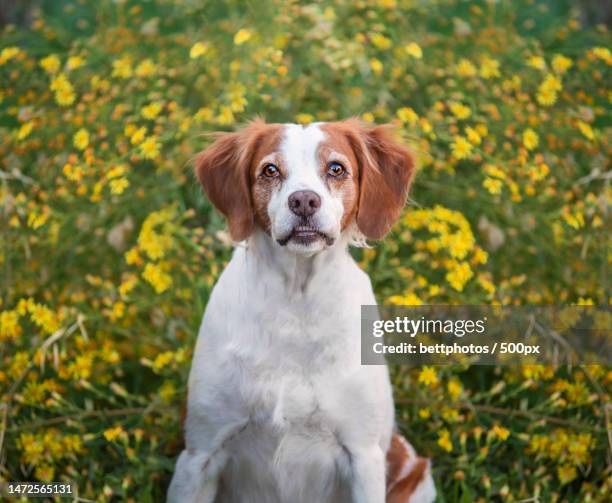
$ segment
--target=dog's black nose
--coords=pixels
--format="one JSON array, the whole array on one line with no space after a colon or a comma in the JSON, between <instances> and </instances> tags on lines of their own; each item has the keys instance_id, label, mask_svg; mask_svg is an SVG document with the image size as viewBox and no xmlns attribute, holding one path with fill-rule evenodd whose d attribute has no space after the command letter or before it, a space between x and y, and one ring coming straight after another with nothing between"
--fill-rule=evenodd
<instances>
[{"instance_id":1,"label":"dog's black nose","mask_svg":"<svg viewBox=\"0 0 612 503\"><path fill-rule=\"evenodd\" d=\"M308 217L317 212L321 205L321 199L315 192L308 190L304 190L300 191L297 191L291 194L288 199L288 204L291 211L295 214L301 217Z\"/></svg>"}]
</instances>

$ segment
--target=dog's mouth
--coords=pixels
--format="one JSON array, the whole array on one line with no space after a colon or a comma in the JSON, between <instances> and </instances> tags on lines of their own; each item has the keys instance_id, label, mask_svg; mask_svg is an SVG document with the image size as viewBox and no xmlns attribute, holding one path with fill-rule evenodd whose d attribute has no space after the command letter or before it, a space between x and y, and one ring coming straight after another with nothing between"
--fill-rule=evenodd
<instances>
[{"instance_id":1,"label":"dog's mouth","mask_svg":"<svg viewBox=\"0 0 612 503\"><path fill-rule=\"evenodd\" d=\"M331 246L334 242L334 238L321 231L315 226L309 223L301 222L293 228L289 234L282 238L277 239L277 242L282 246L287 245L290 241L299 244L307 246L312 244L320 240L324 240L327 245Z\"/></svg>"}]
</instances>

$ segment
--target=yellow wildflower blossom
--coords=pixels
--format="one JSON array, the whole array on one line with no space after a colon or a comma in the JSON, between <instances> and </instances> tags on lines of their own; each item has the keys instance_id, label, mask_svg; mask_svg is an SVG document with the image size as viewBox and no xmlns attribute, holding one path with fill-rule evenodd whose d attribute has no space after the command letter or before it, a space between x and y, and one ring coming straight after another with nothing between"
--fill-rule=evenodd
<instances>
[{"instance_id":1,"label":"yellow wildflower blossom","mask_svg":"<svg viewBox=\"0 0 612 503\"><path fill-rule=\"evenodd\" d=\"M434 368L430 366L424 366L420 372L418 378L418 382L427 386L432 386L436 385L439 381L439 379Z\"/></svg>"},{"instance_id":2,"label":"yellow wildflower blossom","mask_svg":"<svg viewBox=\"0 0 612 503\"><path fill-rule=\"evenodd\" d=\"M75 134L73 138L73 143L76 148L80 150L85 150L89 144L90 136L87 130L82 128L78 130Z\"/></svg>"},{"instance_id":3,"label":"yellow wildflower blossom","mask_svg":"<svg viewBox=\"0 0 612 503\"><path fill-rule=\"evenodd\" d=\"M453 288L458 291L462 291L467 283L473 276L473 272L470 266L467 262L461 262L447 272L446 279Z\"/></svg>"},{"instance_id":4,"label":"yellow wildflower blossom","mask_svg":"<svg viewBox=\"0 0 612 503\"><path fill-rule=\"evenodd\" d=\"M375 33L369 38L374 46L379 49L384 50L388 49L392 44L391 40L383 35L379 33Z\"/></svg>"},{"instance_id":5,"label":"yellow wildflower blossom","mask_svg":"<svg viewBox=\"0 0 612 503\"><path fill-rule=\"evenodd\" d=\"M416 124L419 118L415 111L410 107L403 107L398 109L396 113L397 116L402 122L411 124L412 125Z\"/></svg>"},{"instance_id":6,"label":"yellow wildflower blossom","mask_svg":"<svg viewBox=\"0 0 612 503\"><path fill-rule=\"evenodd\" d=\"M473 147L471 143L466 140L463 136L455 136L454 140L451 144L451 150L453 157L459 160L470 158L472 150Z\"/></svg>"},{"instance_id":7,"label":"yellow wildflower blossom","mask_svg":"<svg viewBox=\"0 0 612 503\"><path fill-rule=\"evenodd\" d=\"M153 61L149 57L138 64L135 70L135 74L139 77L143 78L148 77L155 75L156 71L157 71L157 67Z\"/></svg>"},{"instance_id":8,"label":"yellow wildflower blossom","mask_svg":"<svg viewBox=\"0 0 612 503\"><path fill-rule=\"evenodd\" d=\"M495 77L499 77L500 73L499 69L500 63L496 60L488 57L484 57L481 62L480 72L480 76L486 79L489 79Z\"/></svg>"},{"instance_id":9,"label":"yellow wildflower blossom","mask_svg":"<svg viewBox=\"0 0 612 503\"><path fill-rule=\"evenodd\" d=\"M205 43L201 42L197 42L191 47L190 51L189 56L191 59L195 59L199 58L205 54L208 50L208 45Z\"/></svg>"},{"instance_id":10,"label":"yellow wildflower blossom","mask_svg":"<svg viewBox=\"0 0 612 503\"><path fill-rule=\"evenodd\" d=\"M533 150L538 146L539 142L539 136L533 129L529 128L524 131L523 136L523 144L527 150Z\"/></svg>"},{"instance_id":11,"label":"yellow wildflower blossom","mask_svg":"<svg viewBox=\"0 0 612 503\"><path fill-rule=\"evenodd\" d=\"M163 104L159 102L153 102L148 105L144 106L141 111L142 117L148 120L152 120L156 118L162 110Z\"/></svg>"},{"instance_id":12,"label":"yellow wildflower blossom","mask_svg":"<svg viewBox=\"0 0 612 503\"><path fill-rule=\"evenodd\" d=\"M455 68L456 73L460 76L465 77L473 77L477 75L477 69L475 65L470 61L468 59L462 58L457 64Z\"/></svg>"},{"instance_id":13,"label":"yellow wildflower blossom","mask_svg":"<svg viewBox=\"0 0 612 503\"><path fill-rule=\"evenodd\" d=\"M49 55L41 60L39 64L47 73L52 74L56 73L60 67L60 59L55 55Z\"/></svg>"},{"instance_id":14,"label":"yellow wildflower blossom","mask_svg":"<svg viewBox=\"0 0 612 503\"><path fill-rule=\"evenodd\" d=\"M449 105L451 112L460 120L468 119L471 115L471 110L469 107L457 102L454 102Z\"/></svg>"},{"instance_id":15,"label":"yellow wildflower blossom","mask_svg":"<svg viewBox=\"0 0 612 503\"><path fill-rule=\"evenodd\" d=\"M556 54L552 60L552 66L554 71L560 74L564 74L567 70L573 66L573 63L571 59L564 56L560 54Z\"/></svg>"},{"instance_id":16,"label":"yellow wildflower blossom","mask_svg":"<svg viewBox=\"0 0 612 503\"><path fill-rule=\"evenodd\" d=\"M29 121L31 122L27 122L21 126L17 133L17 139L21 141L22 140L26 138L31 132L33 128L33 122Z\"/></svg>"},{"instance_id":17,"label":"yellow wildflower blossom","mask_svg":"<svg viewBox=\"0 0 612 503\"><path fill-rule=\"evenodd\" d=\"M408 54L416 59L421 59L423 54L420 46L414 42L408 44L405 48L405 49L407 53Z\"/></svg>"},{"instance_id":18,"label":"yellow wildflower blossom","mask_svg":"<svg viewBox=\"0 0 612 503\"><path fill-rule=\"evenodd\" d=\"M150 136L139 145L139 148L143 158L152 160L156 159L159 155L160 151L160 144L155 136Z\"/></svg>"},{"instance_id":19,"label":"yellow wildflower blossom","mask_svg":"<svg viewBox=\"0 0 612 503\"><path fill-rule=\"evenodd\" d=\"M241 29L237 32L236 33L234 37L234 41L235 45L241 45L243 44L252 38L253 34L251 30L243 28L244 29Z\"/></svg>"},{"instance_id":20,"label":"yellow wildflower blossom","mask_svg":"<svg viewBox=\"0 0 612 503\"><path fill-rule=\"evenodd\" d=\"M578 121L577 125L583 135L590 140L594 140L595 136L594 132L590 125L589 124L584 122L585 121Z\"/></svg>"},{"instance_id":21,"label":"yellow wildflower blossom","mask_svg":"<svg viewBox=\"0 0 612 503\"><path fill-rule=\"evenodd\" d=\"M159 294L167 290L172 284L172 279L162 268L159 264L147 263L143 272L142 276L155 290Z\"/></svg>"},{"instance_id":22,"label":"yellow wildflower blossom","mask_svg":"<svg viewBox=\"0 0 612 503\"><path fill-rule=\"evenodd\" d=\"M19 313L14 310L0 312L0 341L11 339L15 339L21 335L22 330L19 324Z\"/></svg>"},{"instance_id":23,"label":"yellow wildflower blossom","mask_svg":"<svg viewBox=\"0 0 612 503\"><path fill-rule=\"evenodd\" d=\"M127 79L131 77L133 72L132 67L132 61L129 56L125 56L112 62L113 69L111 73L112 77L116 77L122 79Z\"/></svg>"},{"instance_id":24,"label":"yellow wildflower blossom","mask_svg":"<svg viewBox=\"0 0 612 503\"><path fill-rule=\"evenodd\" d=\"M453 449L453 445L450 436L450 432L445 428L438 433L439 437L437 443L441 448L447 452L451 452Z\"/></svg>"},{"instance_id":25,"label":"yellow wildflower blossom","mask_svg":"<svg viewBox=\"0 0 612 503\"><path fill-rule=\"evenodd\" d=\"M375 58L371 58L370 61L370 67L373 73L377 75L379 75L383 72L384 68L383 64L379 59Z\"/></svg>"}]
</instances>

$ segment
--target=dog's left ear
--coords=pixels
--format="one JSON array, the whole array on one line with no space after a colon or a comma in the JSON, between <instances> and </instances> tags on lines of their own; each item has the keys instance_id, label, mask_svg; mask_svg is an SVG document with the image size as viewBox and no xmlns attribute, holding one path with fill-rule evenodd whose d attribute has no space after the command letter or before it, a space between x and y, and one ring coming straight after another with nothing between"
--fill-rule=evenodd
<instances>
[{"instance_id":1,"label":"dog's left ear","mask_svg":"<svg viewBox=\"0 0 612 503\"><path fill-rule=\"evenodd\" d=\"M388 232L400 215L405 203L414 172L414 159L409 149L401 144L393 134L393 125L383 125L368 129L360 125L358 138L353 140L360 165L360 173L359 182L360 192L356 219L359 230L369 239L382 239Z\"/></svg>"}]
</instances>

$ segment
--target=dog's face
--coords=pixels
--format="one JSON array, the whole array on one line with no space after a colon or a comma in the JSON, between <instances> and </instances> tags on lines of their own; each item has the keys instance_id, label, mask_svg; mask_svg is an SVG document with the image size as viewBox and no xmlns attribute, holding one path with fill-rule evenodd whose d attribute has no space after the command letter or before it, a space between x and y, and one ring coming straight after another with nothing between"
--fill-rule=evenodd
<instances>
[{"instance_id":1,"label":"dog's face","mask_svg":"<svg viewBox=\"0 0 612 503\"><path fill-rule=\"evenodd\" d=\"M246 239L258 225L279 245L294 253L313 254L331 245L354 224L367 239L381 239L398 217L404 204L413 172L413 162L410 153L391 136L388 127L365 128L356 119L341 122L312 124L308 126L271 124L256 120L239 132L222 134L213 145L199 155L196 161L196 173L211 201L227 218L232 239L239 241Z\"/></svg>"}]
</instances>

